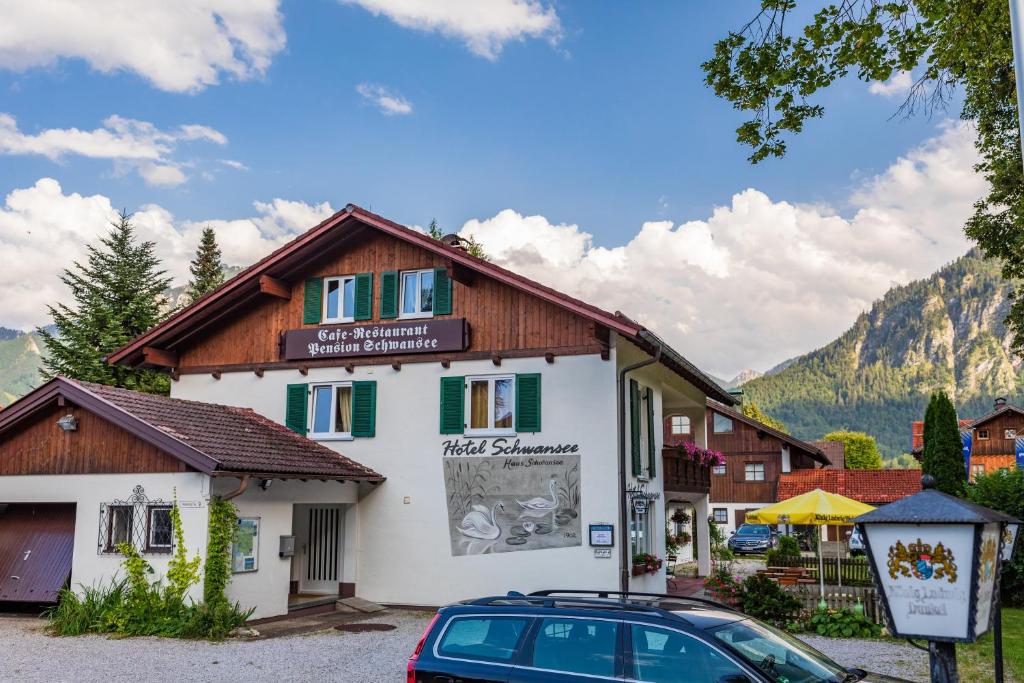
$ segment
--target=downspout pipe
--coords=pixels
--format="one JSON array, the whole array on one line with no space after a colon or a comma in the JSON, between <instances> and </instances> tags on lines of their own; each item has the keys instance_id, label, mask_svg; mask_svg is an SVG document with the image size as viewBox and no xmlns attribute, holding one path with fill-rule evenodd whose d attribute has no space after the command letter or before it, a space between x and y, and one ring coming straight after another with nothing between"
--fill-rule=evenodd
<instances>
[{"instance_id":1,"label":"downspout pipe","mask_svg":"<svg viewBox=\"0 0 1024 683\"><path fill-rule=\"evenodd\" d=\"M652 357L624 367L618 373L617 391L618 423L618 458L619 504L620 553L620 591L628 593L629 585L631 559L629 554L630 550L630 539L626 499L627 483L625 464L626 444L625 413L625 380L628 373L646 366L659 362L662 354L662 346L658 344Z\"/></svg>"},{"instance_id":2,"label":"downspout pipe","mask_svg":"<svg viewBox=\"0 0 1024 683\"><path fill-rule=\"evenodd\" d=\"M220 500L227 501L242 495L247 490L251 476L247 474L242 476L238 488L220 497Z\"/></svg>"}]
</instances>

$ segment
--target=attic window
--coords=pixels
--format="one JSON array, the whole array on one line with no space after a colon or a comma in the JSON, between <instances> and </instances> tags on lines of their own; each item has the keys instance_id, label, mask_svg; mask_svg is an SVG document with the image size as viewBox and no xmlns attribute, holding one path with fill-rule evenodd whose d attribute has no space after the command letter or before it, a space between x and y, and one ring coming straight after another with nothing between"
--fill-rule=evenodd
<instances>
[{"instance_id":1,"label":"attic window","mask_svg":"<svg viewBox=\"0 0 1024 683\"><path fill-rule=\"evenodd\" d=\"M978 440L985 440L989 439L989 430L985 429L978 429Z\"/></svg>"},{"instance_id":2,"label":"attic window","mask_svg":"<svg viewBox=\"0 0 1024 683\"><path fill-rule=\"evenodd\" d=\"M714 411L713 414L713 433L731 433L733 430L733 423L731 419Z\"/></svg>"},{"instance_id":3,"label":"attic window","mask_svg":"<svg viewBox=\"0 0 1024 683\"><path fill-rule=\"evenodd\" d=\"M355 276L344 276L324 278L324 289L322 322L333 323L350 322L354 321L355 307Z\"/></svg>"},{"instance_id":4,"label":"attic window","mask_svg":"<svg viewBox=\"0 0 1024 683\"><path fill-rule=\"evenodd\" d=\"M432 317L434 309L434 283L435 271L431 270L406 271L401 273L401 292L400 297L401 305L400 318L411 318Z\"/></svg>"},{"instance_id":5,"label":"attic window","mask_svg":"<svg viewBox=\"0 0 1024 683\"><path fill-rule=\"evenodd\" d=\"M1006 429L1004 432L1004 439L1015 439L1017 435L1017 429Z\"/></svg>"}]
</instances>

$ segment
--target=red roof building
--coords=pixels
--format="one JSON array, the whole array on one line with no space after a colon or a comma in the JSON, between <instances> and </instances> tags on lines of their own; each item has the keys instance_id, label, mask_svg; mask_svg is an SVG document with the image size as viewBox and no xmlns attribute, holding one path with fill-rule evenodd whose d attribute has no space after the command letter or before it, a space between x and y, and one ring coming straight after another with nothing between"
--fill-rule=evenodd
<instances>
[{"instance_id":1,"label":"red roof building","mask_svg":"<svg viewBox=\"0 0 1024 683\"><path fill-rule=\"evenodd\" d=\"M895 469L867 470L803 469L782 474L779 481L777 499L781 501L817 489L841 495L871 505L880 505L892 502L913 494L921 490L921 470L901 470Z\"/></svg>"}]
</instances>

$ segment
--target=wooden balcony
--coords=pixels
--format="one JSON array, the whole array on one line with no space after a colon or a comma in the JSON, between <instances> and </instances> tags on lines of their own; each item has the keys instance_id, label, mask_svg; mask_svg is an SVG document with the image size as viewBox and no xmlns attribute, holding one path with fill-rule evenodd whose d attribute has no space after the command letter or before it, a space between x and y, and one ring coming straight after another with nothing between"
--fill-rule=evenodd
<instances>
[{"instance_id":1,"label":"wooden balcony","mask_svg":"<svg viewBox=\"0 0 1024 683\"><path fill-rule=\"evenodd\" d=\"M697 463L682 455L674 448L663 449L662 466L664 481L664 488L665 492L702 493L710 493L711 479L710 467Z\"/></svg>"}]
</instances>

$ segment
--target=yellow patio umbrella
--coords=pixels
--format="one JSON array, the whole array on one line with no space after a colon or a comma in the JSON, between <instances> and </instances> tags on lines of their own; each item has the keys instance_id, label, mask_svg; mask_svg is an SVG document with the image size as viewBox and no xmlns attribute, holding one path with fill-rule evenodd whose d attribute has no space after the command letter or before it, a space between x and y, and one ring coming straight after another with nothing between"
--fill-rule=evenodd
<instances>
[{"instance_id":1,"label":"yellow patio umbrella","mask_svg":"<svg viewBox=\"0 0 1024 683\"><path fill-rule=\"evenodd\" d=\"M818 549L820 590L821 598L824 599L824 582L823 561L821 552L822 538L821 527L830 524L847 524L853 519L876 508L838 494L829 493L821 489L814 490L765 507L745 513L747 523L771 524L814 525L818 526Z\"/></svg>"}]
</instances>

